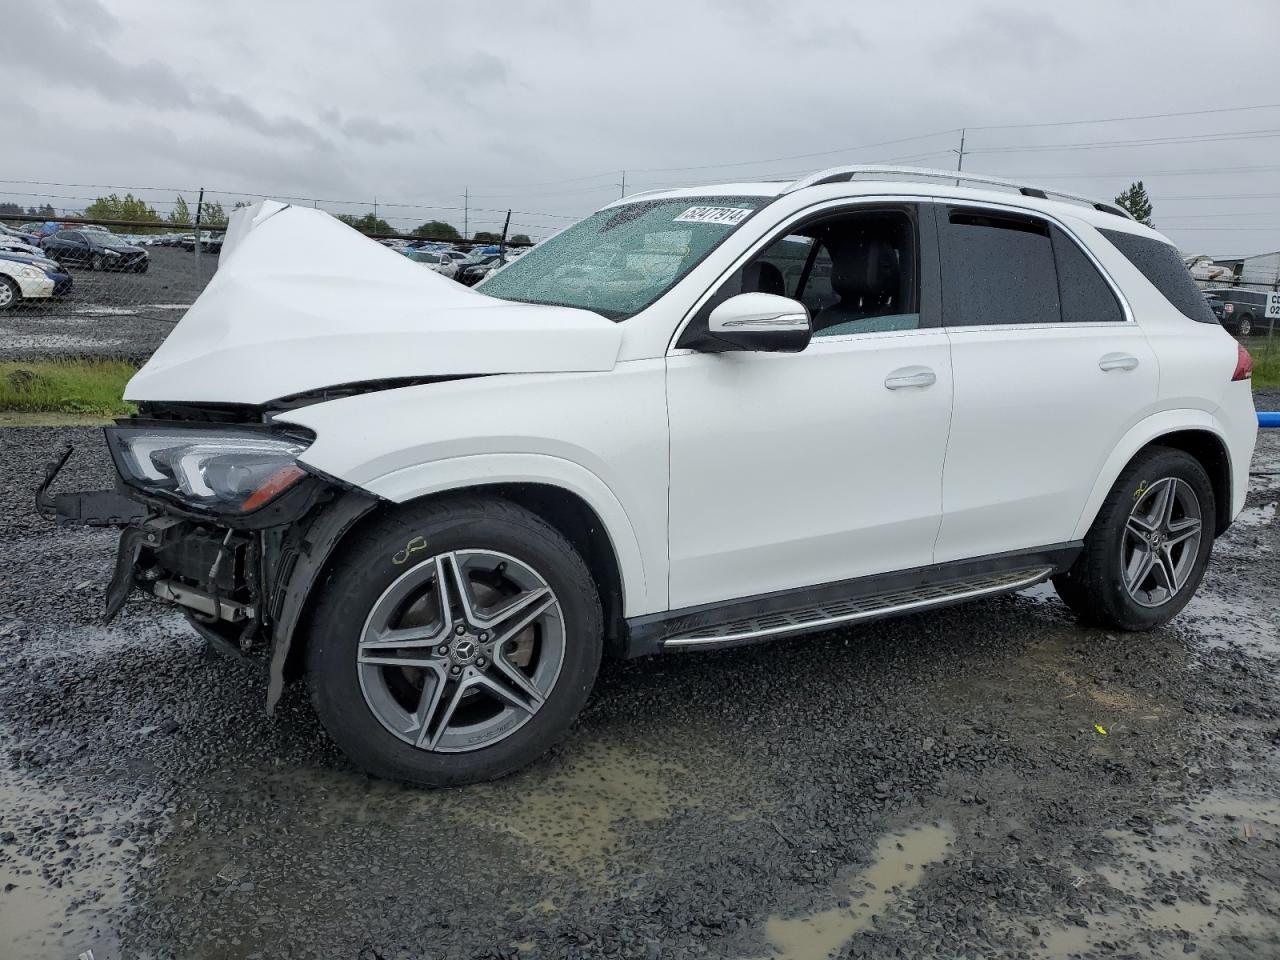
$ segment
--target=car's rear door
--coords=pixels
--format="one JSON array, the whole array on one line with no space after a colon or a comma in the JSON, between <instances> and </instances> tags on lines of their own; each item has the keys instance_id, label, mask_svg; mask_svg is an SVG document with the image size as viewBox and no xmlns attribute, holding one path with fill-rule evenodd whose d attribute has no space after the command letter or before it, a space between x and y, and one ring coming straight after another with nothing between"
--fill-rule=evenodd
<instances>
[{"instance_id":1,"label":"car's rear door","mask_svg":"<svg viewBox=\"0 0 1280 960\"><path fill-rule=\"evenodd\" d=\"M1069 542L1105 458L1127 430L1156 400L1159 382L1156 356L1116 290L1083 244L1061 222L1017 209L940 203L936 206L943 290L943 321L951 343L954 403L943 481L943 515L936 550L939 562Z\"/></svg>"}]
</instances>

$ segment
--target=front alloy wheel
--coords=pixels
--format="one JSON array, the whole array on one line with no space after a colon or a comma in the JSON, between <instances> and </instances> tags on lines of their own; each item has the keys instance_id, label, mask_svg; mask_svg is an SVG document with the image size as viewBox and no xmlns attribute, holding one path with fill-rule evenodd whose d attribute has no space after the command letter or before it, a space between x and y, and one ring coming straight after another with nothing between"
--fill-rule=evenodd
<instances>
[{"instance_id":1,"label":"front alloy wheel","mask_svg":"<svg viewBox=\"0 0 1280 960\"><path fill-rule=\"evenodd\" d=\"M444 753L482 749L506 738L535 715L555 686L564 657L565 631L559 600L543 578L527 563L490 550L462 550L431 557L402 574L378 599L366 622L358 650L359 681L368 708L388 731L419 749Z\"/></svg>"},{"instance_id":2,"label":"front alloy wheel","mask_svg":"<svg viewBox=\"0 0 1280 960\"><path fill-rule=\"evenodd\" d=\"M305 651L313 702L326 730L352 761L373 774L424 786L458 785L505 776L537 759L564 735L587 700L604 649L602 607L595 579L570 540L538 515L498 496L460 496L387 510L346 537L325 580L314 589Z\"/></svg>"}]
</instances>

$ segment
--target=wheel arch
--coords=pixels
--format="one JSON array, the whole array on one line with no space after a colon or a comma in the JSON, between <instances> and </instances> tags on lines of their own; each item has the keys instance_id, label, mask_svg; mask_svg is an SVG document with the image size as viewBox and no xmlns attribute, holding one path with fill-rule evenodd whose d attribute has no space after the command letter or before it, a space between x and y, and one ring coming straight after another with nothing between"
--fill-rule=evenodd
<instances>
[{"instance_id":1,"label":"wheel arch","mask_svg":"<svg viewBox=\"0 0 1280 960\"><path fill-rule=\"evenodd\" d=\"M277 622L274 640L268 708L273 708L279 697L284 680L299 675L308 640L309 620L317 592L343 549L343 544L358 534L364 526L404 506L478 495L502 498L536 514L564 535L581 555L596 581L604 614L606 654L620 653L625 637L628 591L627 573L614 536L596 506L578 492L555 482L495 478L445 487L396 500L347 496L335 512L332 522L325 516L326 529L313 541L321 548L308 558L306 574L291 572L285 604L286 613ZM633 570L633 576L638 576L643 590L643 571ZM635 563L640 556L635 546Z\"/></svg>"},{"instance_id":2,"label":"wheel arch","mask_svg":"<svg viewBox=\"0 0 1280 960\"><path fill-rule=\"evenodd\" d=\"M1231 523L1233 482L1231 461L1224 430L1211 414L1200 410L1163 411L1144 420L1129 430L1106 460L1078 521L1072 539L1082 539L1091 527L1106 496L1125 467L1143 451L1156 445L1184 451L1198 461L1209 476L1215 496L1215 536L1224 532Z\"/></svg>"}]
</instances>

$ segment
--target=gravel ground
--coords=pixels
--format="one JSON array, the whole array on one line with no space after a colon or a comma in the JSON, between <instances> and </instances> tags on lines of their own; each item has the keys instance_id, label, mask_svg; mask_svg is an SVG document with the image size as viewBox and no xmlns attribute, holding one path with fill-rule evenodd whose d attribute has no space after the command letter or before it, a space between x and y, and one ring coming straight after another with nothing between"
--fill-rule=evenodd
<instances>
[{"instance_id":1,"label":"gravel ground","mask_svg":"<svg viewBox=\"0 0 1280 960\"><path fill-rule=\"evenodd\" d=\"M0 534L0 912L0 953L11 960L57 957L134 958L719 957L1273 957L1280 955L1280 722L1277 711L1280 611L1280 477L1256 476L1245 515L1219 544L1199 597L1169 628L1137 637L1078 627L1047 587L936 613L734 651L607 664L591 702L566 744L532 769L496 784L430 793L373 781L352 770L325 739L301 689L291 688L276 719L264 717L265 675L259 664L209 658L179 616L136 598L110 627L97 620L115 541L111 532L53 531L31 515L28 489L42 463L67 439L82 445L64 487L105 485L109 468L96 430L0 429L5 524ZM1255 470L1280 471L1280 435L1264 431Z\"/></svg>"},{"instance_id":2,"label":"gravel ground","mask_svg":"<svg viewBox=\"0 0 1280 960\"><path fill-rule=\"evenodd\" d=\"M202 254L197 275L194 255L179 248L150 247L151 263L147 273L97 272L72 266L73 288L66 298L24 301L18 307L0 315L0 360L54 359L75 356L145 359L155 350L216 270L217 255Z\"/></svg>"}]
</instances>

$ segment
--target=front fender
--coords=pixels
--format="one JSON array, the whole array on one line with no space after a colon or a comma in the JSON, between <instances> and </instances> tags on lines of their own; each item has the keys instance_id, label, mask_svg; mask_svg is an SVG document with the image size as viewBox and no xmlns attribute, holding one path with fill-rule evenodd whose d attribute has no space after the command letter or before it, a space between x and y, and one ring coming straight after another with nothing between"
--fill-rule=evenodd
<instances>
[{"instance_id":1,"label":"front fender","mask_svg":"<svg viewBox=\"0 0 1280 960\"><path fill-rule=\"evenodd\" d=\"M1229 453L1232 449L1225 426L1215 415L1201 409L1172 409L1158 412L1138 422L1120 440L1104 463L1082 511L1071 540L1083 539L1120 473L1142 448L1163 436L1181 431L1200 430L1214 435ZM1237 482L1236 465L1232 463L1232 503L1231 516L1235 517L1243 503L1243 491Z\"/></svg>"},{"instance_id":2,"label":"front fender","mask_svg":"<svg viewBox=\"0 0 1280 960\"><path fill-rule=\"evenodd\" d=\"M401 503L438 493L495 484L518 483L537 483L562 488L578 496L590 506L603 523L618 562L623 588L624 615L628 617L641 615L665 608L666 598L660 590L650 590L650 584L665 586L665 577L649 576L634 525L618 498L606 483L595 474L574 461L546 454L520 453L507 454L489 453L459 456L412 466L387 473L359 484L366 490L391 502Z\"/></svg>"}]
</instances>

